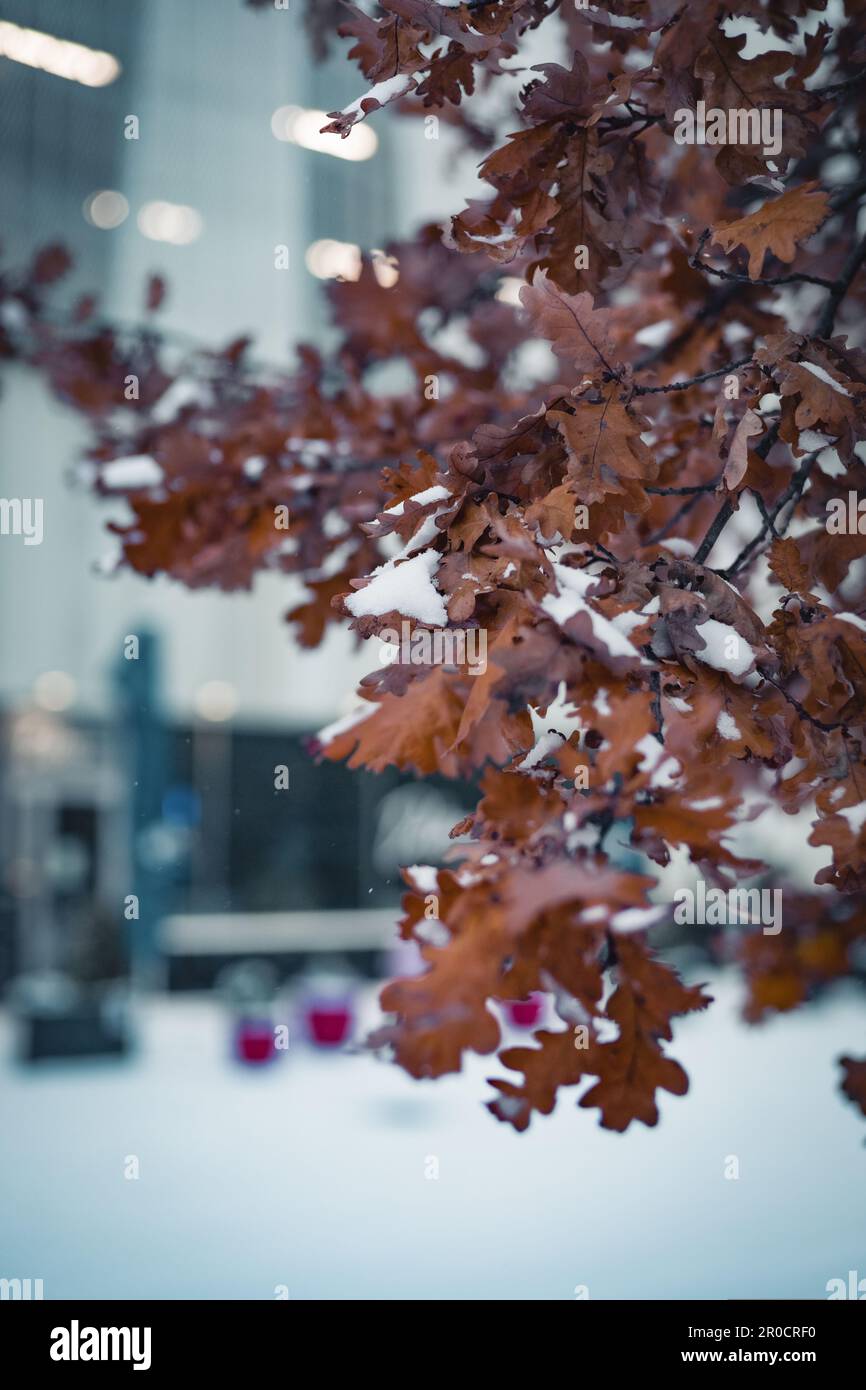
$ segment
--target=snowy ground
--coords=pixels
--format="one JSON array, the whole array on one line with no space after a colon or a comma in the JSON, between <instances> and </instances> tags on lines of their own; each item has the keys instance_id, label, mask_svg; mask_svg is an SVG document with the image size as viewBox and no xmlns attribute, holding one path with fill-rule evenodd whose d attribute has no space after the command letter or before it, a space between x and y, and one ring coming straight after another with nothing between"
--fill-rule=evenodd
<instances>
[{"instance_id":1,"label":"snowy ground","mask_svg":"<svg viewBox=\"0 0 866 1390\"><path fill-rule=\"evenodd\" d=\"M225 1058L224 1019L211 1000L166 1000L149 1005L141 1020L141 1048L132 1063L68 1063L27 1071L10 1062L5 1025L0 1079L0 1277L43 1278L46 1298L271 1298L282 1284L292 1298L573 1299L575 1286L588 1285L590 1298L826 1297L826 1281L855 1269L866 1276L866 1127L836 1090L838 1052L864 1052L863 1001L845 991L820 1008L749 1031L737 1021L735 982L716 978L714 1015L681 1022L674 1049L693 1079L689 1097L664 1101L660 1128L613 1136L568 1102L521 1137L495 1122L480 1103L489 1061L460 1078L423 1086L367 1056L333 1057L298 1047L270 1069L243 1069ZM123 1178L128 1155L140 1159L139 1181ZM729 1155L739 1157L739 1181L723 1177ZM438 1180L425 1178L431 1156L439 1160Z\"/></svg>"}]
</instances>

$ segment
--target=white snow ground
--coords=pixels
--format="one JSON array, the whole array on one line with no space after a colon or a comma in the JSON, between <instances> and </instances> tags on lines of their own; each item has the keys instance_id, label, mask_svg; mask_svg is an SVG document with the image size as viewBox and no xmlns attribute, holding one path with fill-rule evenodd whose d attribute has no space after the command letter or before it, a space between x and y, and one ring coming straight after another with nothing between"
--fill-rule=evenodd
<instances>
[{"instance_id":1,"label":"white snow ground","mask_svg":"<svg viewBox=\"0 0 866 1390\"><path fill-rule=\"evenodd\" d=\"M467 1076L421 1085L371 1057L314 1054L299 1044L270 1069L243 1069L226 1058L225 1020L211 999L164 1000L148 1005L141 1021L141 1048L133 1063L65 1063L27 1071L9 1061L8 1020L3 1020L0 1088L0 1277L43 1278L46 1298L272 1298L279 1284L295 1299L574 1299L575 1285L588 1285L590 1298L826 1297L825 1283L854 1269L866 1276L866 1126L837 1090L836 1054L864 1052L863 1000L845 988L825 1005L749 1030L736 1019L739 987L731 977L715 977L713 1015L680 1021L673 1050L692 1076L689 1096L663 1099L661 1126L611 1135L566 1100L522 1137L494 1121L480 1103L490 1060L481 1060ZM140 1180L123 1178L126 1156L140 1159ZM739 1180L723 1177L728 1155L739 1157ZM439 1180L424 1178L429 1157L439 1159Z\"/></svg>"}]
</instances>

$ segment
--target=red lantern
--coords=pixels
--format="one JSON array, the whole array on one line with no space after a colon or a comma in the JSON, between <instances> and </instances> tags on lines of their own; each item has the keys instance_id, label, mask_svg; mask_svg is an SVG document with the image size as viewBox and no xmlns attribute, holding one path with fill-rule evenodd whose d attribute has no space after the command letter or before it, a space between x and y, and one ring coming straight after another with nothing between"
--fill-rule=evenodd
<instances>
[{"instance_id":1,"label":"red lantern","mask_svg":"<svg viewBox=\"0 0 866 1390\"><path fill-rule=\"evenodd\" d=\"M545 999L544 995L539 992L534 992L526 998L521 1000L501 1000L508 1021L516 1028L525 1029L534 1028L541 1020Z\"/></svg>"},{"instance_id":2,"label":"red lantern","mask_svg":"<svg viewBox=\"0 0 866 1390\"><path fill-rule=\"evenodd\" d=\"M274 1026L269 1019L241 1017L236 1023L234 1043L236 1058L247 1063L259 1064L272 1060L275 1055L275 1047Z\"/></svg>"}]
</instances>

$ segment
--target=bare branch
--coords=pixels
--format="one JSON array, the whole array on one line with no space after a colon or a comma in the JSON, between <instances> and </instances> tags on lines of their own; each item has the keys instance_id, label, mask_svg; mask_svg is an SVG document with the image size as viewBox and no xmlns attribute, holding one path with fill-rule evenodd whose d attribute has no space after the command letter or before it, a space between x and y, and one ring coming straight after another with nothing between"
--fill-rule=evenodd
<instances>
[{"instance_id":1,"label":"bare branch","mask_svg":"<svg viewBox=\"0 0 866 1390\"><path fill-rule=\"evenodd\" d=\"M687 389L699 383L731 373L753 361L751 354L719 368L715 369L686 380L657 386L647 386L635 385L633 394L642 395L673 392Z\"/></svg>"}]
</instances>

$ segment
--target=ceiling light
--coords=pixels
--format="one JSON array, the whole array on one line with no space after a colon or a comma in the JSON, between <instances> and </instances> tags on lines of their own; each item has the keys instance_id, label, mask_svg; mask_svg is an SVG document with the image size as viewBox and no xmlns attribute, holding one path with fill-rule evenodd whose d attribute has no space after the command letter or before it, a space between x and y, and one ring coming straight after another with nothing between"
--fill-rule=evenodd
<instances>
[{"instance_id":1,"label":"ceiling light","mask_svg":"<svg viewBox=\"0 0 866 1390\"><path fill-rule=\"evenodd\" d=\"M90 195L83 203L83 212L86 220L99 229L114 229L125 221L129 212L129 205L126 199L121 193L110 190L102 190Z\"/></svg>"},{"instance_id":2,"label":"ceiling light","mask_svg":"<svg viewBox=\"0 0 866 1390\"><path fill-rule=\"evenodd\" d=\"M45 672L38 676L33 687L35 701L42 708L56 713L66 709L73 703L76 692L76 684L73 678L66 672L56 670Z\"/></svg>"},{"instance_id":3,"label":"ceiling light","mask_svg":"<svg viewBox=\"0 0 866 1390\"><path fill-rule=\"evenodd\" d=\"M230 720L238 708L238 696L235 687L226 681L212 680L204 684L195 692L194 701L195 710L200 717L209 722L221 723Z\"/></svg>"},{"instance_id":4,"label":"ceiling light","mask_svg":"<svg viewBox=\"0 0 866 1390\"><path fill-rule=\"evenodd\" d=\"M175 204L161 200L146 203L141 209L137 219L139 230L150 239L171 243L177 245L185 245L194 241L200 236L203 229L203 219L197 210L189 206Z\"/></svg>"},{"instance_id":5,"label":"ceiling light","mask_svg":"<svg viewBox=\"0 0 866 1390\"><path fill-rule=\"evenodd\" d=\"M91 49L81 44L59 39L51 35L6 21L0 21L0 55L18 63L91 87L102 87L114 81L121 72L121 65L115 57L104 51Z\"/></svg>"}]
</instances>

